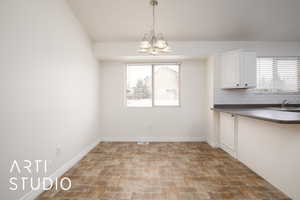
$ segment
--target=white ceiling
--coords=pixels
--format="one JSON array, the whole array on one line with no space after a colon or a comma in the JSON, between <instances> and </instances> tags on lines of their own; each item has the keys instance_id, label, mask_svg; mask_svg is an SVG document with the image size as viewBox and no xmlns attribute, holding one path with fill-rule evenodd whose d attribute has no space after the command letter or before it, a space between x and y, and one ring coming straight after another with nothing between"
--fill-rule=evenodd
<instances>
[{"instance_id":1,"label":"white ceiling","mask_svg":"<svg viewBox=\"0 0 300 200\"><path fill-rule=\"evenodd\" d=\"M191 40L232 40L236 41L240 40L259 41L300 41L300 0L159 0L158 15L158 26L159 32L163 32L166 38L170 40L184 41ZM151 8L149 5L149 0L67 0L74 12L88 33L95 42L118 41L135 41L140 40L144 33L150 30L151 24Z\"/></svg>"}]
</instances>

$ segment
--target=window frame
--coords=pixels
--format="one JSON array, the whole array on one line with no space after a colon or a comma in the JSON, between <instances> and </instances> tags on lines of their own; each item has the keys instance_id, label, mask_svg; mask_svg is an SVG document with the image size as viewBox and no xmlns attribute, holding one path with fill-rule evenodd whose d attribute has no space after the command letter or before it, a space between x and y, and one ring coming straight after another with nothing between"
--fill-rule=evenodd
<instances>
[{"instance_id":1,"label":"window frame","mask_svg":"<svg viewBox=\"0 0 300 200\"><path fill-rule=\"evenodd\" d=\"M255 87L257 88L252 89L253 93L260 94L265 95L263 94L270 95L298 95L300 94L300 90L298 91L273 91L262 88L261 88ZM258 55L257 60L261 58L270 58L274 59L279 58L285 58L283 57L289 58L293 57L297 58L297 63L300 62L300 56L259 56ZM297 85L299 85L300 81L300 73L298 76ZM272 70L272 80L274 77L274 73ZM299 70L300 72L300 66L297 66L297 70ZM258 79L259 77L257 75L257 87L258 85ZM257 70L258 68L258 63L257 61L256 68ZM276 70L278 70L278 66L276 66Z\"/></svg>"},{"instance_id":2,"label":"window frame","mask_svg":"<svg viewBox=\"0 0 300 200\"><path fill-rule=\"evenodd\" d=\"M127 63L125 64L124 77L124 87L123 89L124 93L123 98L124 96L124 101L123 101L126 108L135 109L140 109L159 108L180 108L181 106L181 63L175 62L159 62L155 63L151 62L151 63L144 62L138 63L140 62L137 62L133 63ZM126 94L127 88L127 76L128 66L144 66L143 65L148 66L150 65L151 66L152 76L152 83L151 85L152 89L151 106L128 106L127 103L127 92ZM178 105L155 105L154 101L155 97L155 93L154 86L155 86L154 69L156 65L177 65L178 67Z\"/></svg>"}]
</instances>

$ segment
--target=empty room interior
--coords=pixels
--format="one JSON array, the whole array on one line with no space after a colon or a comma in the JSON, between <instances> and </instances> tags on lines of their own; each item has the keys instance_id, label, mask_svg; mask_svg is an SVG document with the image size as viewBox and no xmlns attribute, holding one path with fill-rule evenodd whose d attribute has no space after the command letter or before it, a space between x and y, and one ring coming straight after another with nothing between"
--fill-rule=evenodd
<instances>
[{"instance_id":1,"label":"empty room interior","mask_svg":"<svg viewBox=\"0 0 300 200\"><path fill-rule=\"evenodd\" d=\"M1 151L0 172L0 200L300 200L300 0L100 0L0 0L0 146Z\"/></svg>"}]
</instances>

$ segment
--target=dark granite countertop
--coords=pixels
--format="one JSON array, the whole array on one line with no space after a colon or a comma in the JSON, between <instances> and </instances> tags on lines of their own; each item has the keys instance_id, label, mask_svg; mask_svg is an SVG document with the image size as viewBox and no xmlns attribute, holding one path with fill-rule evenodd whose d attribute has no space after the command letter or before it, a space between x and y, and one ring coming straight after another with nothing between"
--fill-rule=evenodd
<instances>
[{"instance_id":1,"label":"dark granite countertop","mask_svg":"<svg viewBox=\"0 0 300 200\"><path fill-rule=\"evenodd\" d=\"M282 124L300 124L300 112L292 112L276 110L270 108L270 105L263 107L265 106L258 106L256 107L252 105L253 106L244 106L240 105L234 106L223 106L215 105L213 109L214 110L219 112L223 112L235 115L243 116L268 121L274 122Z\"/></svg>"}]
</instances>

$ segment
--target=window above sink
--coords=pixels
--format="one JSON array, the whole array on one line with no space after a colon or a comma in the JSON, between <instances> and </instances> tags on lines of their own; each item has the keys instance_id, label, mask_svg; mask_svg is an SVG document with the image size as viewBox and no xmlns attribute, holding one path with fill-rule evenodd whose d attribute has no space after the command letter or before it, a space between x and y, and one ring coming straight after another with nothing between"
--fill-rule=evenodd
<instances>
[{"instance_id":1,"label":"window above sink","mask_svg":"<svg viewBox=\"0 0 300 200\"><path fill-rule=\"evenodd\" d=\"M267 93L300 93L300 57L257 57L257 88L254 90Z\"/></svg>"}]
</instances>

